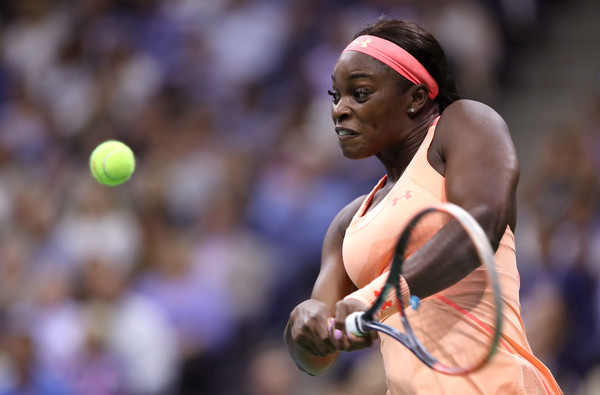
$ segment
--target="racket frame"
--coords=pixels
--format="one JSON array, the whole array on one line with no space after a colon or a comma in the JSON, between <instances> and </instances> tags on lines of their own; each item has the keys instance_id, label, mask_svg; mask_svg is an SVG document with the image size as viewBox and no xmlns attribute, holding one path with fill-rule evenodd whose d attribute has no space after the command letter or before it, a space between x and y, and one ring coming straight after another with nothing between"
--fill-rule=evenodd
<instances>
[{"instance_id":1,"label":"racket frame","mask_svg":"<svg viewBox=\"0 0 600 395\"><path fill-rule=\"evenodd\" d=\"M413 216L403 231L396 245L395 252L388 277L377 299L366 311L352 313L346 319L346 330L350 333L360 336L364 336L370 331L375 331L383 333L399 341L424 363L434 370L444 374L456 376L465 375L477 370L487 363L496 351L501 337L502 317L502 308L503 304L498 276L494 259L494 253L488 238L479 224L466 210L452 203L447 202L425 208ZM400 278L404 261L404 253L412 230L424 216L434 211L444 211L457 220L472 240L481 263L487 272L491 283L496 314L494 324L495 329L491 329L492 338L488 353L479 363L469 367L457 367L445 365L439 361L423 346L414 333L406 316L404 302L402 296ZM404 333L395 328L380 322L374 317L385 302L388 294L393 288L396 293Z\"/></svg>"}]
</instances>

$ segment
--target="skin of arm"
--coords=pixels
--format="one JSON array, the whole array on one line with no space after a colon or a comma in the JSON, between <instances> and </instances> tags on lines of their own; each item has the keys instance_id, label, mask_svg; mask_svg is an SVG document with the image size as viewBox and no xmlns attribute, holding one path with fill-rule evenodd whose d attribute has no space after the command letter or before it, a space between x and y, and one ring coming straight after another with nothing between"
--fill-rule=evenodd
<instances>
[{"instance_id":1,"label":"skin of arm","mask_svg":"<svg viewBox=\"0 0 600 395\"><path fill-rule=\"evenodd\" d=\"M345 231L353 216L357 210L364 197L360 197L351 203L339 212L330 225L323 242L321 269L314 286L310 299L301 303L292 311L284 333L284 340L290 354L300 369L311 375L318 375L327 371L337 358L339 349L344 349L337 342L330 329L331 321L335 314L336 303L356 288L348 276L344 267L342 257L342 244ZM369 347L372 343L372 338L361 338L351 345L347 341L347 350ZM362 310L367 307L357 302L353 308L357 310Z\"/></svg>"}]
</instances>

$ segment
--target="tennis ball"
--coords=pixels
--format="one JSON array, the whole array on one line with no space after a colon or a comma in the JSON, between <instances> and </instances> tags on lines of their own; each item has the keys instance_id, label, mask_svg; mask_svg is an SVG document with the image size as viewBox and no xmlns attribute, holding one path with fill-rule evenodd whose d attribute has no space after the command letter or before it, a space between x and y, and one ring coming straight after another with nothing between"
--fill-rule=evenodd
<instances>
[{"instance_id":1,"label":"tennis ball","mask_svg":"<svg viewBox=\"0 0 600 395\"><path fill-rule=\"evenodd\" d=\"M99 183L109 186L115 186L123 183L129 179L133 173L135 168L135 157L131 149L122 142L114 140L108 140L96 147L93 151L90 157L90 167L92 175Z\"/></svg>"}]
</instances>

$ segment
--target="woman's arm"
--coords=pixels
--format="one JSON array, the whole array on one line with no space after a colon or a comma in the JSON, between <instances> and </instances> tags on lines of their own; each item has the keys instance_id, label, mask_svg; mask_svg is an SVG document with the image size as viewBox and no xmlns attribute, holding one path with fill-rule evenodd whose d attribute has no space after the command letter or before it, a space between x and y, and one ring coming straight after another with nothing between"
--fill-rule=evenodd
<instances>
[{"instance_id":1,"label":"woman's arm","mask_svg":"<svg viewBox=\"0 0 600 395\"><path fill-rule=\"evenodd\" d=\"M330 225L323 241L321 269L312 291L311 298L301 303L292 311L284 333L284 340L291 355L300 369L312 375L317 375L326 371L337 359L338 353L332 342L330 330L330 321L334 314L336 302L355 289L344 268L342 257L342 243L346 229L357 210L363 198L359 198L340 211Z\"/></svg>"},{"instance_id":2,"label":"woman's arm","mask_svg":"<svg viewBox=\"0 0 600 395\"><path fill-rule=\"evenodd\" d=\"M438 155L446 182L446 190L447 200L460 206L470 213L481 225L495 251L508 225L514 229L516 222L516 191L519 175L519 166L516 152L507 125L499 115L489 107L475 101L461 100L448 107L444 112L436 128L436 134L429 155ZM443 228L427 243L407 260L403 267L403 273L412 293L422 298L440 291L459 281L479 266L479 262L468 248L461 246L461 236L452 231L452 224Z\"/></svg>"}]
</instances>

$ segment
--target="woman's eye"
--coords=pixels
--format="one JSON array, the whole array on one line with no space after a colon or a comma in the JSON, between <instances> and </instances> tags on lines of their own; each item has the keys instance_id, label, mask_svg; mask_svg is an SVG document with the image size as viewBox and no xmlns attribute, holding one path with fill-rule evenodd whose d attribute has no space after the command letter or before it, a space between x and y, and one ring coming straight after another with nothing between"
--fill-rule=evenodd
<instances>
[{"instance_id":1,"label":"woman's eye","mask_svg":"<svg viewBox=\"0 0 600 395\"><path fill-rule=\"evenodd\" d=\"M334 103L337 104L339 102L340 98L340 97L339 93L329 89L327 93L332 97Z\"/></svg>"},{"instance_id":2,"label":"woman's eye","mask_svg":"<svg viewBox=\"0 0 600 395\"><path fill-rule=\"evenodd\" d=\"M353 96L358 100L364 100L369 94L370 93L366 90L362 89L359 89L354 91Z\"/></svg>"}]
</instances>

